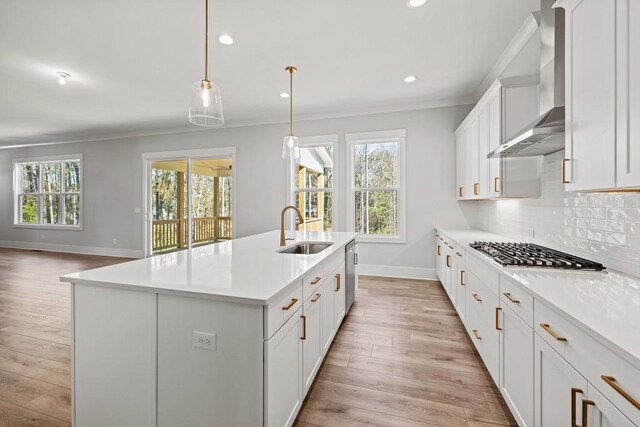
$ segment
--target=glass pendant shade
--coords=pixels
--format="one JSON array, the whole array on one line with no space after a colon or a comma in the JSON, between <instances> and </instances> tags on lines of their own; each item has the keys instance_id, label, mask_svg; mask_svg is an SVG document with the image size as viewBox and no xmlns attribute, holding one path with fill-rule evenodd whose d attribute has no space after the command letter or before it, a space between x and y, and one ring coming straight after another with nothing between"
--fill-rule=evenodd
<instances>
[{"instance_id":1,"label":"glass pendant shade","mask_svg":"<svg viewBox=\"0 0 640 427\"><path fill-rule=\"evenodd\" d=\"M224 125L224 119L220 91L218 86L206 80L195 82L192 86L191 101L189 113L189 121L194 124L206 127L218 127Z\"/></svg>"},{"instance_id":2,"label":"glass pendant shade","mask_svg":"<svg viewBox=\"0 0 640 427\"><path fill-rule=\"evenodd\" d=\"M284 137L283 143L282 154L282 159L294 159L294 161L299 162L300 158L300 149L299 142L297 137L292 135L287 135L289 136Z\"/></svg>"}]
</instances>

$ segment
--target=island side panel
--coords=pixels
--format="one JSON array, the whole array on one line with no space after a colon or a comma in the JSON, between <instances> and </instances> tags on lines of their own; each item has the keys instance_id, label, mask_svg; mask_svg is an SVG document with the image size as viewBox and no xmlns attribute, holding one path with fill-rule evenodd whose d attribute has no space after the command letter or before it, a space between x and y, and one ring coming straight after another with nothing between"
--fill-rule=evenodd
<instances>
[{"instance_id":1,"label":"island side panel","mask_svg":"<svg viewBox=\"0 0 640 427\"><path fill-rule=\"evenodd\" d=\"M139 427L156 426L156 295L152 293L130 291L121 289L75 284L73 294L73 368L75 425L98 427L126 426Z\"/></svg>"},{"instance_id":2,"label":"island side panel","mask_svg":"<svg viewBox=\"0 0 640 427\"><path fill-rule=\"evenodd\" d=\"M250 305L171 295L159 294L158 306L158 427L191 426L216 426L253 427L263 425L263 306ZM194 331L216 335L216 350L205 350L194 347Z\"/></svg>"}]
</instances>

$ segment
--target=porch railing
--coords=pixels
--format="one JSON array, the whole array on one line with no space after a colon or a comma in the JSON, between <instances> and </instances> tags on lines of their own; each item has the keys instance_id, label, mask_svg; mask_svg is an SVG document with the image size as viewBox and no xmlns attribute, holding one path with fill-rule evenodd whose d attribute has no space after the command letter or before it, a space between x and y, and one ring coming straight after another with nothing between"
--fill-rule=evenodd
<instances>
[{"instance_id":1,"label":"porch railing","mask_svg":"<svg viewBox=\"0 0 640 427\"><path fill-rule=\"evenodd\" d=\"M153 220L152 225L152 242L153 252L163 251L183 248L187 246L187 219L172 219L170 220ZM232 237L232 221L231 217L203 217L201 218L193 218L192 227L192 244L195 245L209 243L222 240L230 240Z\"/></svg>"}]
</instances>

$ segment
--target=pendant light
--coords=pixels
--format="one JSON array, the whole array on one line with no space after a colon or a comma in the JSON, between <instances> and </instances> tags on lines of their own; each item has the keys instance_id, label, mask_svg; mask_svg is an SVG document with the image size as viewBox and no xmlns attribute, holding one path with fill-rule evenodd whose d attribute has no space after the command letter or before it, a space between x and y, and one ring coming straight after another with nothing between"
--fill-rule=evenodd
<instances>
[{"instance_id":1,"label":"pendant light","mask_svg":"<svg viewBox=\"0 0 640 427\"><path fill-rule=\"evenodd\" d=\"M189 121L194 124L207 127L217 127L224 124L224 119L223 115L220 91L219 87L215 84L208 80L208 10L208 0L205 0L205 56L204 79L196 82L192 86L191 103L189 113Z\"/></svg>"},{"instance_id":2,"label":"pendant light","mask_svg":"<svg viewBox=\"0 0 640 427\"><path fill-rule=\"evenodd\" d=\"M289 135L284 138L282 150L282 157L285 159L294 159L294 161L298 162L300 158L300 150L298 138L293 135L293 75L298 69L292 66L289 66L284 69L289 74L290 84L289 98L290 102L290 122Z\"/></svg>"}]
</instances>

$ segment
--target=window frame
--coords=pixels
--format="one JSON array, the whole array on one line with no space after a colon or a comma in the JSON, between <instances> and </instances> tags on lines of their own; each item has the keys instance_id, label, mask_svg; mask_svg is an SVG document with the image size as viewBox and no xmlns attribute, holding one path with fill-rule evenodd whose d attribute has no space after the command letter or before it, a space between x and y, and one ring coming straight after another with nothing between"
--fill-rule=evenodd
<instances>
[{"instance_id":1,"label":"window frame","mask_svg":"<svg viewBox=\"0 0 640 427\"><path fill-rule=\"evenodd\" d=\"M64 155L31 157L27 158L19 158L13 159L13 206L14 210L13 227L18 228L72 230L76 231L83 230L84 178L84 163L82 154L66 154ZM52 193L44 193L42 189L43 182L42 177L42 164L47 163L55 163L60 161L60 191ZM47 194L59 195L59 224L42 223L42 214L41 203L42 197ZM64 186L64 162L79 161L80 165L80 191L76 192L67 192ZM22 165L30 163L38 165L38 191L33 193L22 193ZM20 198L25 195L34 195L38 197L37 208L37 223L24 223L20 221L21 208ZM64 201L66 195L78 195L80 199L79 202L78 224L65 224L60 222L64 220Z\"/></svg>"},{"instance_id":2,"label":"window frame","mask_svg":"<svg viewBox=\"0 0 640 427\"><path fill-rule=\"evenodd\" d=\"M287 163L287 173L288 181L286 190L287 194L286 199L289 205L295 206L295 197L297 193L304 192L308 193L321 192L327 192L331 193L332 212L331 227L331 231L339 231L339 226L338 209L340 181L339 176L339 157L338 152L339 144L339 139L338 135L321 135L315 136L299 137L299 144L301 149L306 148L326 146L332 146L333 173L332 178L333 185L329 188L299 189L296 188L295 166L295 159L290 159ZM295 223L289 215L286 219L287 223L286 229L290 231L295 231Z\"/></svg>"},{"instance_id":3,"label":"window frame","mask_svg":"<svg viewBox=\"0 0 640 427\"><path fill-rule=\"evenodd\" d=\"M385 243L402 244L406 243L406 197L405 164L406 129L354 133L346 134L345 139L347 146L347 172L348 178L347 227L348 231L358 232L358 242ZM383 143L393 142L397 143L398 149L397 172L397 185L393 187L355 187L355 172L354 168L355 152L355 146L361 144ZM355 191L397 191L397 211L398 233L394 235L361 234L355 227Z\"/></svg>"}]
</instances>

